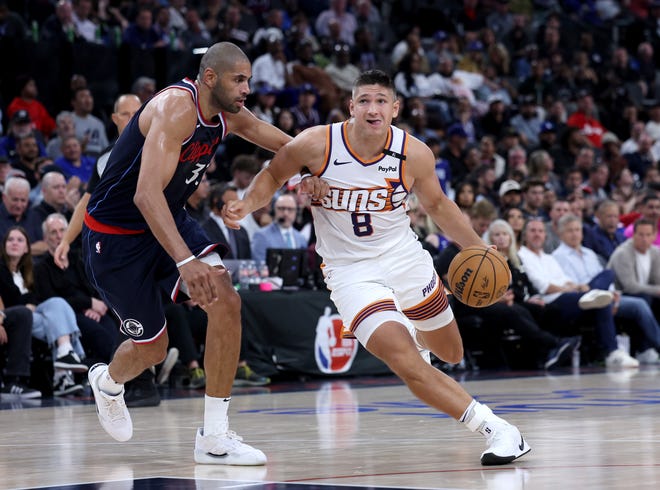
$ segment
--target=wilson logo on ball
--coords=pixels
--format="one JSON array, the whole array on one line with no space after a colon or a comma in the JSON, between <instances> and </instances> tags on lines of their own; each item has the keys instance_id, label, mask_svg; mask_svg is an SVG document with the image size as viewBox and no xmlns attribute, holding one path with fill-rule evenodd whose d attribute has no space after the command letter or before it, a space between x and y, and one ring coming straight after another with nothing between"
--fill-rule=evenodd
<instances>
[{"instance_id":1,"label":"wilson logo on ball","mask_svg":"<svg viewBox=\"0 0 660 490\"><path fill-rule=\"evenodd\" d=\"M460 279L455 285L453 289L454 294L459 298L463 296L466 284L470 278L473 273L473 269L466 269Z\"/></svg>"}]
</instances>

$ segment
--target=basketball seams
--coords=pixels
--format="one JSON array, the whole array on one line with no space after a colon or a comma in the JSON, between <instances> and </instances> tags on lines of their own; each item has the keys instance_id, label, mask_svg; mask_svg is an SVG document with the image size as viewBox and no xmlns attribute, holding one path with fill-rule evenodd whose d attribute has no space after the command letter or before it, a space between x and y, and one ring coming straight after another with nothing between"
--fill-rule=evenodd
<instances>
[{"instance_id":1,"label":"basketball seams","mask_svg":"<svg viewBox=\"0 0 660 490\"><path fill-rule=\"evenodd\" d=\"M469 253L468 257L462 256L460 262L450 264L451 273L448 274L449 283L453 293L460 301L470 306L478 308L494 304L497 300L492 301L486 300L486 304L472 305L472 296L475 291L480 290L479 286L482 282L481 278L488 277L491 283L483 293L488 293L491 300L497 296L499 291L506 290L510 282L511 276L507 261L494 249L474 246L463 249L458 253L462 255ZM465 274L466 264L471 261L477 261L475 265L469 268L477 272L470 281L465 281L469 284L468 288L463 289L460 299L456 292L455 287L462 277L458 277L458 273ZM487 271L484 262L486 258L489 265ZM505 277L501 268L509 272ZM482 301L478 298L476 298L477 303ZM474 283L479 281L476 287Z\"/></svg>"}]
</instances>

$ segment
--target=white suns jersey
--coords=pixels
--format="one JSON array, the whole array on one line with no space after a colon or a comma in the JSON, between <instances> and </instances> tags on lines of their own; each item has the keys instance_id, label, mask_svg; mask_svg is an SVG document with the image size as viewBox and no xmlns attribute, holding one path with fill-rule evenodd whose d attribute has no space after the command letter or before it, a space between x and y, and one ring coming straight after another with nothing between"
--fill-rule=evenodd
<instances>
[{"instance_id":1,"label":"white suns jersey","mask_svg":"<svg viewBox=\"0 0 660 490\"><path fill-rule=\"evenodd\" d=\"M330 189L328 196L311 204L317 238L317 250L326 264L342 264L379 256L384 252L417 240L406 213L406 204L409 191L403 181L408 135L400 129L391 125L384 153L372 161L362 161L351 148L346 135L347 122L340 122L327 126L326 145L326 157L322 170L316 175L328 182Z\"/></svg>"}]
</instances>

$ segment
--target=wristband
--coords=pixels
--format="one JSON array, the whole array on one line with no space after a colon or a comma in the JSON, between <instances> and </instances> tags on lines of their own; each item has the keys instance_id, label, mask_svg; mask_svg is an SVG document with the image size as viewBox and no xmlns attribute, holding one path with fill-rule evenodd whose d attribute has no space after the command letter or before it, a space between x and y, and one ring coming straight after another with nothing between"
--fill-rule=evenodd
<instances>
[{"instance_id":1,"label":"wristband","mask_svg":"<svg viewBox=\"0 0 660 490\"><path fill-rule=\"evenodd\" d=\"M196 256L192 255L187 258L182 260L182 261L176 263L176 267L179 268L188 263L196 259Z\"/></svg>"}]
</instances>

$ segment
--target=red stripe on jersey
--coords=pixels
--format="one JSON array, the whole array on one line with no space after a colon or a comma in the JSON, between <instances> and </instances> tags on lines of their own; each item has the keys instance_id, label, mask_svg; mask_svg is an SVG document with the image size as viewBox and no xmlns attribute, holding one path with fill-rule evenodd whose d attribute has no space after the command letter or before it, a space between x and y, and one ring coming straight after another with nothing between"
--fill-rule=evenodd
<instances>
[{"instance_id":1,"label":"red stripe on jersey","mask_svg":"<svg viewBox=\"0 0 660 490\"><path fill-rule=\"evenodd\" d=\"M115 235L132 235L141 234L145 232L145 230L133 230L120 227L112 225L108 225L100 222L85 212L84 221L88 228L96 232Z\"/></svg>"},{"instance_id":2,"label":"red stripe on jersey","mask_svg":"<svg viewBox=\"0 0 660 490\"><path fill-rule=\"evenodd\" d=\"M438 287L429 297L419 304L413 307L403 310L404 315L412 320L426 320L434 317L446 310L449 305L447 297L444 292L444 288Z\"/></svg>"}]
</instances>

